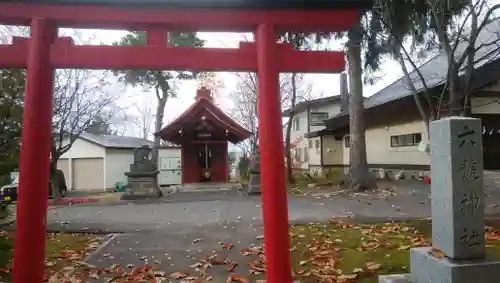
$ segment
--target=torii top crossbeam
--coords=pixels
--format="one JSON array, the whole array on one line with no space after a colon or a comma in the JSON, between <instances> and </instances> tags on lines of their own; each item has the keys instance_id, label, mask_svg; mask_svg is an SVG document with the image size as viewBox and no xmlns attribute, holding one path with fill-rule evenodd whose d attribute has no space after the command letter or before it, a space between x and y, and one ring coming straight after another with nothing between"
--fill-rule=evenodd
<instances>
[{"instance_id":1,"label":"torii top crossbeam","mask_svg":"<svg viewBox=\"0 0 500 283\"><path fill-rule=\"evenodd\" d=\"M56 21L58 26L80 28L98 28L140 30L152 25L158 27L162 26L168 30L179 30L253 32L256 25L265 23L272 24L278 29L289 31L324 31L328 32L346 30L352 22L358 15L358 11L371 6L373 2L365 0L59 0L1 0L0 19L1 24L20 25L28 25L32 17L42 17Z\"/></svg>"},{"instance_id":2,"label":"torii top crossbeam","mask_svg":"<svg viewBox=\"0 0 500 283\"><path fill-rule=\"evenodd\" d=\"M256 48L255 43L241 43L240 48L213 48L167 47L166 30L254 31L258 24L269 24L279 31L343 31L359 20L359 11L368 2L364 0L293 0L289 1L267 0L143 0L48 0L41 3L37 1L0 1L0 24L29 25L32 18L44 18L59 27L108 28L121 28L147 31L147 46L74 46L71 38L58 38L51 47L51 66L55 68L118 69L153 69L223 71L257 71ZM340 52L319 51L309 52L294 50L290 44L278 44L278 72L301 72L318 73L341 72L344 68L344 54ZM0 45L0 67L26 67L28 47L27 39L15 38L12 45ZM129 5L117 5L123 3Z\"/></svg>"}]
</instances>

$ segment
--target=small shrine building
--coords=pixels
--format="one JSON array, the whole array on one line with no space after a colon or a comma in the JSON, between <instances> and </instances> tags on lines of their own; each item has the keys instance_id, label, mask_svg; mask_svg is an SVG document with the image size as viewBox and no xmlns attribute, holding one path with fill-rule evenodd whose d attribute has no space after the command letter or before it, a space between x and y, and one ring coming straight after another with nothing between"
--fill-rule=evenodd
<instances>
[{"instance_id":1,"label":"small shrine building","mask_svg":"<svg viewBox=\"0 0 500 283\"><path fill-rule=\"evenodd\" d=\"M218 107L214 103L210 89L203 87L197 90L196 101L182 114L175 120L155 134L164 140L181 146L182 174L182 183L219 182L228 182L229 178L228 142L236 144L245 140L253 134L244 128L227 115Z\"/></svg>"}]
</instances>

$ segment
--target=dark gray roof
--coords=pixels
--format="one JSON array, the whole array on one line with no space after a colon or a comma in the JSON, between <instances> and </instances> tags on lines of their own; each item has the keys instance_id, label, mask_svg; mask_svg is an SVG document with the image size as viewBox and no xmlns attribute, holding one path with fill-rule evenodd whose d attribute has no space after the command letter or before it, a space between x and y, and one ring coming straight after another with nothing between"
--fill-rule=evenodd
<instances>
[{"instance_id":1,"label":"dark gray roof","mask_svg":"<svg viewBox=\"0 0 500 283\"><path fill-rule=\"evenodd\" d=\"M289 116L292 109L294 113L299 113L304 111L309 107L316 107L321 105L328 104L340 103L340 95L334 95L336 96L332 96L315 99L298 103L294 108L283 111L282 116L286 117Z\"/></svg>"},{"instance_id":2,"label":"dark gray roof","mask_svg":"<svg viewBox=\"0 0 500 283\"><path fill-rule=\"evenodd\" d=\"M477 69L492 61L500 58L500 44L499 40L500 32L500 19L498 18L493 20L484 27L477 39L476 46L484 45L477 50L475 58L474 68ZM373 95L364 100L364 108L368 109L413 95L404 76L394 82ZM429 89L444 84L448 68L448 64L446 56L443 51L439 53L420 66L419 70L425 81ZM417 90L420 91L424 89L424 86L418 75L418 71L411 71L410 76ZM459 57L466 48L466 44L460 44L455 53ZM335 117L346 115L341 114Z\"/></svg>"},{"instance_id":3,"label":"dark gray roof","mask_svg":"<svg viewBox=\"0 0 500 283\"><path fill-rule=\"evenodd\" d=\"M322 0L289 0L285 1L281 0L213 0L209 1L205 0L48 0L44 3L55 4L89 4L118 5L123 6L128 5L151 6L150 5L177 8L222 8L229 9L233 8L254 9L303 9L314 8L318 9L347 8L369 8L373 6L373 1L367 0L332 0L328 1ZM37 0L16 0L16 2L25 2L27 3L34 2L38 3L43 1ZM14 2L14 0L2 0L1 2Z\"/></svg>"},{"instance_id":4,"label":"dark gray roof","mask_svg":"<svg viewBox=\"0 0 500 283\"><path fill-rule=\"evenodd\" d=\"M153 146L153 142L148 140L141 139L141 138L121 136L116 136L106 135L102 136L89 133L81 133L80 138L107 148L116 148L131 149L140 147L144 145Z\"/></svg>"}]
</instances>

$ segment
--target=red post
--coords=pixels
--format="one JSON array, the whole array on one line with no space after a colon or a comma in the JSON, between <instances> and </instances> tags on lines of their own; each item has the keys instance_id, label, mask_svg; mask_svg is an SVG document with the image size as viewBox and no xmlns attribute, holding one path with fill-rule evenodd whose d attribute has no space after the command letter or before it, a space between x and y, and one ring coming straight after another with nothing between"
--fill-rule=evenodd
<instances>
[{"instance_id":1,"label":"red post","mask_svg":"<svg viewBox=\"0 0 500 283\"><path fill-rule=\"evenodd\" d=\"M168 34L166 30L160 29L150 29L146 30L146 45L153 46L168 46Z\"/></svg>"},{"instance_id":2,"label":"red post","mask_svg":"<svg viewBox=\"0 0 500 283\"><path fill-rule=\"evenodd\" d=\"M17 220L17 228L14 255L14 271L13 278L15 283L40 283L44 281L44 267L45 230L48 201L49 164L51 142L53 69L50 64L50 47L57 35L57 27L51 24L48 20L40 18L34 18L31 24L31 37L29 41L29 48L27 70L26 90L22 129L20 164L20 179L18 193Z\"/></svg>"},{"instance_id":3,"label":"red post","mask_svg":"<svg viewBox=\"0 0 500 283\"><path fill-rule=\"evenodd\" d=\"M291 283L291 273L289 247L287 197L286 191L283 141L278 68L276 60L277 56L276 33L273 26L268 24L260 24L257 29L256 35L258 70L258 105L259 127L259 141L261 157L262 201L263 214L265 250L267 262L267 283Z\"/></svg>"}]
</instances>

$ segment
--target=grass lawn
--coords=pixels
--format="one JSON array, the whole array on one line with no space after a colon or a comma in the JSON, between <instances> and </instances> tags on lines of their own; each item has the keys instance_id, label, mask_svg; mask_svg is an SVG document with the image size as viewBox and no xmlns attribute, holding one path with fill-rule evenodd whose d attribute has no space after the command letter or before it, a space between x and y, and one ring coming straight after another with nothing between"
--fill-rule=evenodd
<instances>
[{"instance_id":1,"label":"grass lawn","mask_svg":"<svg viewBox=\"0 0 500 283\"><path fill-rule=\"evenodd\" d=\"M409 252L410 248L430 245L430 221L421 220L421 221L383 223L371 224L355 224L339 221L326 224L315 224L295 226L291 228L292 244L292 267L297 278L302 282L342 282L371 283L377 282L378 275L385 274L404 273L409 272ZM488 226L487 231L487 253L493 256L500 257L500 231ZM496 227L500 227L497 223L488 223ZM436 256L441 256L440 251L436 251Z\"/></svg>"},{"instance_id":2,"label":"grass lawn","mask_svg":"<svg viewBox=\"0 0 500 283\"><path fill-rule=\"evenodd\" d=\"M54 273L69 270L76 263L84 259L87 254L98 247L102 242L102 238L93 235L73 234L47 234L45 251L46 259L45 263L46 267L46 276L49 277ZM12 261L14 245L15 232L0 231L0 282L11 282Z\"/></svg>"}]
</instances>

